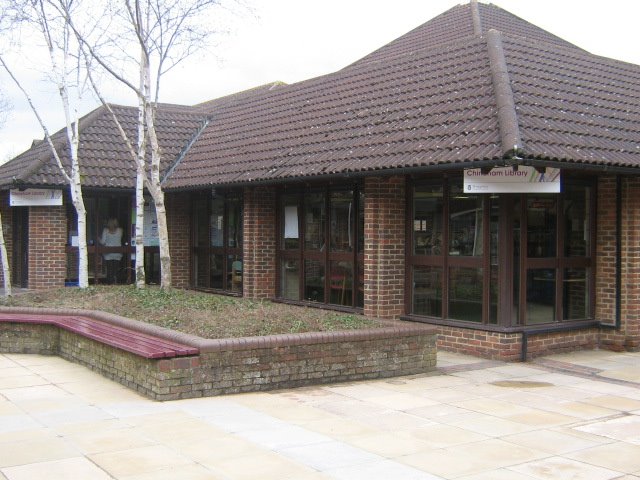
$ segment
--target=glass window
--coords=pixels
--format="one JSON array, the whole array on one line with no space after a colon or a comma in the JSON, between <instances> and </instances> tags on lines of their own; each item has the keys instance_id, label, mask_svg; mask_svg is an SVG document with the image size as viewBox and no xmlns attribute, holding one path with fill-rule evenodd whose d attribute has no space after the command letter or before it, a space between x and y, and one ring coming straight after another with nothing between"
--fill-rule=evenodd
<instances>
[{"instance_id":1,"label":"glass window","mask_svg":"<svg viewBox=\"0 0 640 480\"><path fill-rule=\"evenodd\" d=\"M207 208L206 203L194 202L193 214L194 224L193 233L194 231L194 245L197 247L206 247L209 243L209 232L207 228L208 223L207 218Z\"/></svg>"},{"instance_id":2,"label":"glass window","mask_svg":"<svg viewBox=\"0 0 640 480\"><path fill-rule=\"evenodd\" d=\"M482 303L483 281L483 268L452 267L449 271L449 300L448 304L449 312L449 318L475 322L482 322Z\"/></svg>"},{"instance_id":3,"label":"glass window","mask_svg":"<svg viewBox=\"0 0 640 480\"><path fill-rule=\"evenodd\" d=\"M214 254L210 256L211 261L210 268L210 288L223 289L224 287L223 278L224 280L224 272L223 268L224 262L224 256L221 254Z\"/></svg>"},{"instance_id":4,"label":"glass window","mask_svg":"<svg viewBox=\"0 0 640 480\"><path fill-rule=\"evenodd\" d=\"M281 195L279 202L280 237L278 243L281 281L279 294L282 298L352 307L362 307L364 302L364 270L363 265L364 233L364 196L359 187L348 188L314 189Z\"/></svg>"},{"instance_id":5,"label":"glass window","mask_svg":"<svg viewBox=\"0 0 640 480\"><path fill-rule=\"evenodd\" d=\"M232 291L242 293L243 275L243 266L242 257L239 255L227 255L227 269L229 280L229 287Z\"/></svg>"},{"instance_id":6,"label":"glass window","mask_svg":"<svg viewBox=\"0 0 640 480\"><path fill-rule=\"evenodd\" d=\"M324 237L325 239L325 196L321 193L313 193L304 196L304 211L305 219L304 224L305 232L305 250L323 250L325 247Z\"/></svg>"},{"instance_id":7,"label":"glass window","mask_svg":"<svg viewBox=\"0 0 640 480\"><path fill-rule=\"evenodd\" d=\"M291 300L300 300L300 262L296 259L288 259L281 262L281 294L283 298Z\"/></svg>"},{"instance_id":8,"label":"glass window","mask_svg":"<svg viewBox=\"0 0 640 480\"><path fill-rule=\"evenodd\" d=\"M352 295L353 283L353 264L348 262L341 261L339 262L331 262L330 269L330 296L329 303L340 305L349 306L353 305Z\"/></svg>"},{"instance_id":9,"label":"glass window","mask_svg":"<svg viewBox=\"0 0 640 480\"><path fill-rule=\"evenodd\" d=\"M541 258L556 257L556 252L557 231L556 222L556 196L552 195L541 196L529 196L527 199L527 253L529 258Z\"/></svg>"},{"instance_id":10,"label":"glass window","mask_svg":"<svg viewBox=\"0 0 640 480\"><path fill-rule=\"evenodd\" d=\"M583 186L566 186L563 203L564 217L564 245L565 255L569 257L582 256L588 256L590 253L590 242L591 238L590 225L590 198L591 190Z\"/></svg>"},{"instance_id":11,"label":"glass window","mask_svg":"<svg viewBox=\"0 0 640 480\"><path fill-rule=\"evenodd\" d=\"M324 292L325 288L324 286L325 270L322 262L315 260L305 260L304 264L305 266L305 300L316 302L324 302Z\"/></svg>"},{"instance_id":12,"label":"glass window","mask_svg":"<svg viewBox=\"0 0 640 480\"><path fill-rule=\"evenodd\" d=\"M468 195L462 189L462 181L455 177L444 177L441 185L427 184L413 186L410 246L407 261L407 283L411 285L409 310L414 314L505 326L532 325L591 318L593 314L593 267L592 263L594 211L594 187L586 178L564 180L562 194L484 194ZM444 238L446 243L444 252L435 239Z\"/></svg>"},{"instance_id":13,"label":"glass window","mask_svg":"<svg viewBox=\"0 0 640 480\"><path fill-rule=\"evenodd\" d=\"M228 210L228 233L227 246L233 248L242 248L242 199L238 197L232 197L227 200Z\"/></svg>"},{"instance_id":14,"label":"glass window","mask_svg":"<svg viewBox=\"0 0 640 480\"><path fill-rule=\"evenodd\" d=\"M331 243L331 252L351 252L354 247L354 230L353 219L356 214L354 210L354 198L353 191L336 191L330 193L331 223L330 227Z\"/></svg>"},{"instance_id":15,"label":"glass window","mask_svg":"<svg viewBox=\"0 0 640 480\"><path fill-rule=\"evenodd\" d=\"M414 191L413 246L414 254L427 255L442 255L442 228L443 206L443 193L441 184L434 186L426 186L416 187Z\"/></svg>"},{"instance_id":16,"label":"glass window","mask_svg":"<svg viewBox=\"0 0 640 480\"><path fill-rule=\"evenodd\" d=\"M420 315L438 317L442 317L442 268L438 267L417 266L413 268L413 313Z\"/></svg>"},{"instance_id":17,"label":"glass window","mask_svg":"<svg viewBox=\"0 0 640 480\"><path fill-rule=\"evenodd\" d=\"M590 303L589 280L589 269L585 268L568 268L564 270L563 283L563 320L573 320L586 319L590 317Z\"/></svg>"},{"instance_id":18,"label":"glass window","mask_svg":"<svg viewBox=\"0 0 640 480\"><path fill-rule=\"evenodd\" d=\"M555 269L548 268L546 269L531 269L527 271L527 288L526 292L527 300L527 325L554 322L556 317L555 312L556 273Z\"/></svg>"},{"instance_id":19,"label":"glass window","mask_svg":"<svg viewBox=\"0 0 640 480\"><path fill-rule=\"evenodd\" d=\"M282 230L283 245L285 249L295 249L299 248L299 240L298 197L294 195L284 195L282 198L282 209L283 213Z\"/></svg>"},{"instance_id":20,"label":"glass window","mask_svg":"<svg viewBox=\"0 0 640 480\"><path fill-rule=\"evenodd\" d=\"M225 206L224 198L216 197L211 200L210 221L209 223L211 232L210 240L211 238L211 246L220 247L224 245L223 238L224 240L224 204Z\"/></svg>"},{"instance_id":21,"label":"glass window","mask_svg":"<svg viewBox=\"0 0 640 480\"><path fill-rule=\"evenodd\" d=\"M242 196L233 192L214 192L207 191L193 196L192 200L193 216L193 250L194 268L192 280L194 285L199 288L210 288L224 290L237 293L242 293L242 243L243 203Z\"/></svg>"},{"instance_id":22,"label":"glass window","mask_svg":"<svg viewBox=\"0 0 640 480\"><path fill-rule=\"evenodd\" d=\"M462 186L451 186L451 192L449 204L449 255L464 256L481 256L483 253L483 237L482 230L483 214L482 197L478 195L471 195L463 193Z\"/></svg>"}]
</instances>

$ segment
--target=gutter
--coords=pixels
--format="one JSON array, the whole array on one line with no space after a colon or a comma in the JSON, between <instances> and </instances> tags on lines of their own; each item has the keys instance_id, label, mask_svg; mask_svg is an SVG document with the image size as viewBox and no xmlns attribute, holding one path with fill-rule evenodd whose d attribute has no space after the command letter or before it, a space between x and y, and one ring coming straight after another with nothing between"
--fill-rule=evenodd
<instances>
[{"instance_id":1,"label":"gutter","mask_svg":"<svg viewBox=\"0 0 640 480\"><path fill-rule=\"evenodd\" d=\"M603 165L596 165L584 163L572 163L555 160L542 160L510 156L506 158L497 158L485 160L473 160L462 162L418 166L414 167L396 167L392 168L328 174L306 175L242 181L223 183L216 183L179 187L167 187L166 191L178 192L200 190L213 187L226 188L237 188L259 186L282 185L286 183L321 181L341 181L371 177L422 174L433 172L453 171L471 168L485 168L502 167L518 165L527 166L551 167L566 170L577 170L595 173L625 175L640 175L640 168L632 167L622 167Z\"/></svg>"}]
</instances>

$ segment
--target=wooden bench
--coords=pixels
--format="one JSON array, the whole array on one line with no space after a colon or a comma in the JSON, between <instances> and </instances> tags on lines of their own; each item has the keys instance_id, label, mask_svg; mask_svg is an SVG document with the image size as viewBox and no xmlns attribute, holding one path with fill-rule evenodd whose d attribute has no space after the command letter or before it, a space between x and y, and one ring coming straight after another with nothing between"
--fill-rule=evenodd
<instances>
[{"instance_id":1,"label":"wooden bench","mask_svg":"<svg viewBox=\"0 0 640 480\"><path fill-rule=\"evenodd\" d=\"M0 322L13 323L25 323L45 325L52 325L107 345L150 359L171 358L175 357L196 355L200 352L198 348L155 336L87 317L71 315L57 315L14 313L2 313L0 315Z\"/></svg>"}]
</instances>

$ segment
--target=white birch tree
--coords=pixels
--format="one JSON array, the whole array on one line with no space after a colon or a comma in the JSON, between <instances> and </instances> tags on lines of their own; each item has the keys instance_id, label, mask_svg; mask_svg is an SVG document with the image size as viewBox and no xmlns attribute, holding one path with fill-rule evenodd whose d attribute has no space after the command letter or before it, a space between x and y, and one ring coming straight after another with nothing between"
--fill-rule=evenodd
<instances>
[{"instance_id":1,"label":"white birch tree","mask_svg":"<svg viewBox=\"0 0 640 480\"><path fill-rule=\"evenodd\" d=\"M79 3L74 0L15 0L3 3L3 8L11 9L15 12L14 21L22 26L33 27L40 35L50 61L50 74L58 92L65 119L65 135L70 164L65 165L44 121L39 110L25 86L16 75L4 56L0 55L0 64L24 96L42 129L47 143L63 177L69 186L72 203L77 215L77 221L79 260L78 271L80 288L88 288L88 256L86 236L86 212L82 191L79 151L79 117L77 105L81 102L83 89L80 80L83 74L81 64L77 55L78 47L75 36L66 20L65 12L70 12L75 5ZM76 93L73 99L70 90Z\"/></svg>"},{"instance_id":2,"label":"white birch tree","mask_svg":"<svg viewBox=\"0 0 640 480\"><path fill-rule=\"evenodd\" d=\"M1 212L0 214L0 261L2 265L2 271L4 291L4 296L8 297L12 296L11 270L10 268L7 251L4 234L4 230ZM9 104L4 97L0 97L0 127L5 123L5 116L9 109Z\"/></svg>"},{"instance_id":3,"label":"white birch tree","mask_svg":"<svg viewBox=\"0 0 640 480\"><path fill-rule=\"evenodd\" d=\"M136 259L143 260L142 238L144 204L143 187L147 190L153 199L158 227L161 270L161 288L172 287L171 261L164 193L161 182L161 164L163 155L156 127L156 116L162 77L172 68L206 45L207 40L213 32L207 23L207 14L213 6L219 5L220 0L112 0L112 10L119 13L120 27L111 29L112 49L109 55L105 56L85 37L74 27L83 45L95 60L116 80L130 89L136 96L138 103L138 136L136 156L137 177L136 186ZM126 39L132 40L139 52L138 58L125 54L132 68L123 70L112 61L111 53L118 49L126 53ZM136 284L141 287L144 283L144 272L142 262L136 261ZM74 26L76 22L71 15L68 20ZM145 155L148 144L150 155Z\"/></svg>"}]
</instances>

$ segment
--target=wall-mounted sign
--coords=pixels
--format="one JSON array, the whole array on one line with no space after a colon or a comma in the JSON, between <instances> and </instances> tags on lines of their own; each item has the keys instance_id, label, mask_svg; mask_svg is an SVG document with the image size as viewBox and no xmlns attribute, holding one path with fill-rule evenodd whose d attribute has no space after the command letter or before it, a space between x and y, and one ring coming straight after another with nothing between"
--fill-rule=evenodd
<instances>
[{"instance_id":1,"label":"wall-mounted sign","mask_svg":"<svg viewBox=\"0 0 640 480\"><path fill-rule=\"evenodd\" d=\"M516 171L511 167L498 167L484 173L479 169L470 169L464 170L464 191L468 193L560 193L561 184L560 180L561 176L560 169L547 167L541 172L530 166L519 166Z\"/></svg>"},{"instance_id":2,"label":"wall-mounted sign","mask_svg":"<svg viewBox=\"0 0 640 480\"><path fill-rule=\"evenodd\" d=\"M14 190L13 188L10 192L10 206L60 206L63 204L62 195L62 190L37 189Z\"/></svg>"}]
</instances>

